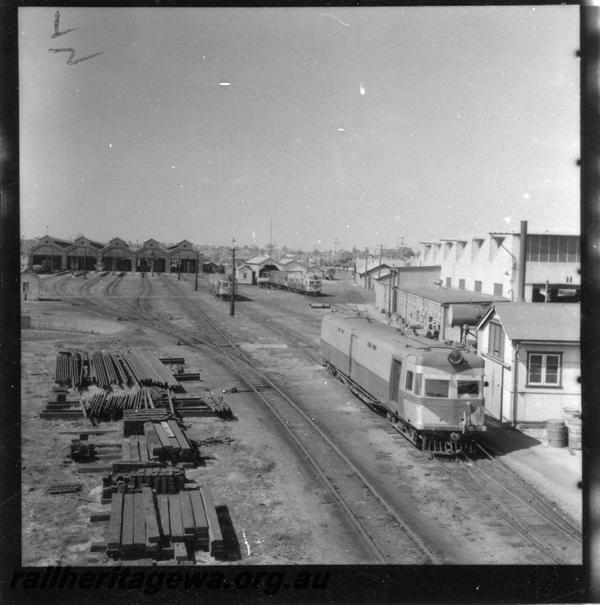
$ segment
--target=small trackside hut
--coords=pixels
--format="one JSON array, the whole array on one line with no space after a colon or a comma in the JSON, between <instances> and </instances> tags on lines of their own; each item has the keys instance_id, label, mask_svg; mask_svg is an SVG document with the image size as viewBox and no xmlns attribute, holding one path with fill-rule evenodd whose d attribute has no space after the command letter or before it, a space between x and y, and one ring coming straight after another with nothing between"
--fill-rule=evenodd
<instances>
[{"instance_id":1,"label":"small trackside hut","mask_svg":"<svg viewBox=\"0 0 600 605\"><path fill-rule=\"evenodd\" d=\"M446 345L435 345L429 340L404 334L399 330L364 317L333 314L323 319L321 334L321 352L323 364L369 406L385 413L396 429L420 448L439 454L453 454L471 448L476 435L485 430L485 420L483 396L483 360L475 354L459 348Z\"/></svg>"}]
</instances>

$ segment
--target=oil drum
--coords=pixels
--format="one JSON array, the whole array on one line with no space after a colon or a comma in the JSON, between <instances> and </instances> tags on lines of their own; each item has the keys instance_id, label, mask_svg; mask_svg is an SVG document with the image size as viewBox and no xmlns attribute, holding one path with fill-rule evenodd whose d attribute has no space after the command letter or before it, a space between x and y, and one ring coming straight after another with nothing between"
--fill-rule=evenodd
<instances>
[{"instance_id":1,"label":"oil drum","mask_svg":"<svg viewBox=\"0 0 600 605\"><path fill-rule=\"evenodd\" d=\"M568 425L568 443L570 448L574 450L581 450L582 448L581 433L582 435L582 423L581 418L574 417L570 421Z\"/></svg>"},{"instance_id":2,"label":"oil drum","mask_svg":"<svg viewBox=\"0 0 600 605\"><path fill-rule=\"evenodd\" d=\"M547 438L549 446L559 448L566 447L567 443L567 427L562 419L552 419L547 421L546 425L547 433Z\"/></svg>"}]
</instances>

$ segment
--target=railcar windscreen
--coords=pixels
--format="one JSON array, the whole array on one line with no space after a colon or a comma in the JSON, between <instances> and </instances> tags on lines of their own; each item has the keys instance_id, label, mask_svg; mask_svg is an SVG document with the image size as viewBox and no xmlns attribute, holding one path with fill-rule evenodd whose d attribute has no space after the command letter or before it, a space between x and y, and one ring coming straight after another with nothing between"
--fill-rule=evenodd
<instances>
[{"instance_id":1,"label":"railcar windscreen","mask_svg":"<svg viewBox=\"0 0 600 605\"><path fill-rule=\"evenodd\" d=\"M457 380L457 396L460 397L466 395L472 395L476 396L479 395L480 382L475 380Z\"/></svg>"},{"instance_id":2,"label":"railcar windscreen","mask_svg":"<svg viewBox=\"0 0 600 605\"><path fill-rule=\"evenodd\" d=\"M439 397L448 398L449 394L449 380L437 379L429 379L425 378L425 397Z\"/></svg>"}]
</instances>

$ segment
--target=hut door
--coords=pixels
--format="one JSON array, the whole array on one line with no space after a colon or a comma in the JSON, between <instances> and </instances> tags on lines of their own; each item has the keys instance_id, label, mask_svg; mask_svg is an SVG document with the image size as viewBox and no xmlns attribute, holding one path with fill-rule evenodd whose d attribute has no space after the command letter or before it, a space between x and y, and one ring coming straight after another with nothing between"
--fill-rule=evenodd
<instances>
[{"instance_id":1,"label":"hut door","mask_svg":"<svg viewBox=\"0 0 600 605\"><path fill-rule=\"evenodd\" d=\"M484 399L487 412L496 418L502 421L503 411L503 388L504 368L501 364L490 362L486 362L486 370L488 386L484 388Z\"/></svg>"}]
</instances>

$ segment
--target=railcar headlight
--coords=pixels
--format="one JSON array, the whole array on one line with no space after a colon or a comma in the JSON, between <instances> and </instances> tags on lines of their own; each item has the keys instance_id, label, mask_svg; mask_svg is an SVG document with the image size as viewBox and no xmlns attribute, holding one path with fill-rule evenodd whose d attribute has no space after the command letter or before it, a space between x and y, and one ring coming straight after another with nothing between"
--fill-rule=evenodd
<instances>
[{"instance_id":1,"label":"railcar headlight","mask_svg":"<svg viewBox=\"0 0 600 605\"><path fill-rule=\"evenodd\" d=\"M448 355L448 361L453 365L459 365L464 359L462 352L458 349L452 349L452 350Z\"/></svg>"}]
</instances>

